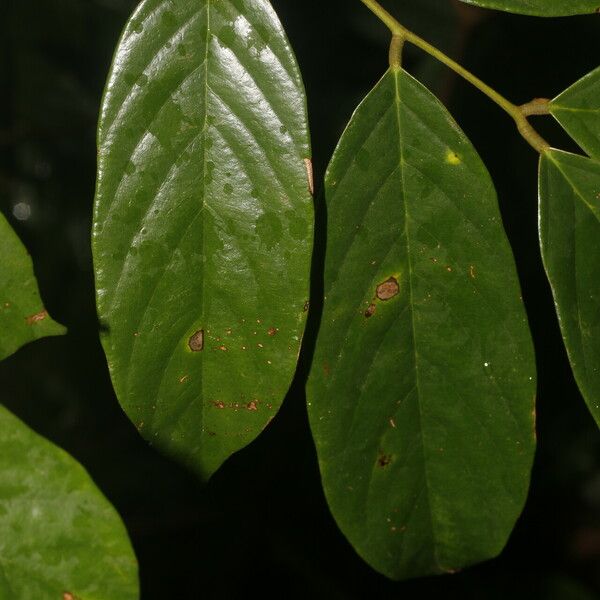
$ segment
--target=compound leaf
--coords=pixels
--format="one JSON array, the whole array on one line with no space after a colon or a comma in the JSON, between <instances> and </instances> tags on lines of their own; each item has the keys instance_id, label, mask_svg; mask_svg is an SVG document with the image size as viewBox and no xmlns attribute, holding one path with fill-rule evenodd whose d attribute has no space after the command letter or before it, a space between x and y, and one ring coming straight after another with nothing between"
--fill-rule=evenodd
<instances>
[{"instance_id":1,"label":"compound leaf","mask_svg":"<svg viewBox=\"0 0 600 600\"><path fill-rule=\"evenodd\" d=\"M600 66L574 84L550 103L550 112L562 126L590 157L600 160Z\"/></svg>"},{"instance_id":2,"label":"compound leaf","mask_svg":"<svg viewBox=\"0 0 600 600\"><path fill-rule=\"evenodd\" d=\"M461 0L464 2L485 8L495 9L515 13L546 17L567 16L581 14L588 14L597 12L599 6L597 0Z\"/></svg>"},{"instance_id":3,"label":"compound leaf","mask_svg":"<svg viewBox=\"0 0 600 600\"><path fill-rule=\"evenodd\" d=\"M208 476L231 454L255 438L277 411L294 375L306 314L313 223L312 188L305 96L295 59L279 22L267 0L145 0L130 19L118 47L103 102L99 133L99 170L93 236L98 311L104 331L103 342L116 392L125 410L143 435L192 464L203 476Z\"/></svg>"},{"instance_id":4,"label":"compound leaf","mask_svg":"<svg viewBox=\"0 0 600 600\"><path fill-rule=\"evenodd\" d=\"M600 200L600 163L587 158L556 150L549 150L542 155L540 166L540 183L539 194L540 236L543 260L553 293L562 333L572 368L579 387L596 422L600 425Z\"/></svg>"},{"instance_id":5,"label":"compound leaf","mask_svg":"<svg viewBox=\"0 0 600 600\"><path fill-rule=\"evenodd\" d=\"M327 500L339 526L361 556L382 573L396 579L449 572L500 553L523 506L527 491L535 443L534 424L535 369L532 345L511 252L503 230L492 183L478 155L440 102L405 71L389 71L357 109L337 148L326 175L325 191L328 216L324 311L308 386L308 409Z\"/></svg>"},{"instance_id":6,"label":"compound leaf","mask_svg":"<svg viewBox=\"0 0 600 600\"><path fill-rule=\"evenodd\" d=\"M60 335L66 332L65 328L51 319L42 305L31 259L22 243L3 215L0 215L0 361L12 354L25 344L42 337Z\"/></svg>"},{"instance_id":7,"label":"compound leaf","mask_svg":"<svg viewBox=\"0 0 600 600\"><path fill-rule=\"evenodd\" d=\"M90 599L99 600L135 600L138 596L137 563L126 531L116 512L96 487L82 467L66 453L35 433L6 409L0 405L0 598L26 600Z\"/></svg>"}]
</instances>

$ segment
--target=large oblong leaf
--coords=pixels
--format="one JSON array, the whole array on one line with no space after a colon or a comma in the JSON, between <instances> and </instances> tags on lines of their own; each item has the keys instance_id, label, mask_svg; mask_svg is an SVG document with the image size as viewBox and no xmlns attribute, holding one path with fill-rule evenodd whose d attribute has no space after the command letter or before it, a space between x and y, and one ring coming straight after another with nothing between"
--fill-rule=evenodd
<instances>
[{"instance_id":1,"label":"large oblong leaf","mask_svg":"<svg viewBox=\"0 0 600 600\"><path fill-rule=\"evenodd\" d=\"M296 365L306 314L313 219L310 173L310 155L304 91L295 60L279 22L267 0L145 0L130 19L117 50L104 99L99 130L99 171L93 237L98 309L104 331L103 342L117 395L125 410L143 435L185 459L204 475L209 475L233 452L251 441L275 414L289 386Z\"/></svg>"},{"instance_id":2,"label":"large oblong leaf","mask_svg":"<svg viewBox=\"0 0 600 600\"><path fill-rule=\"evenodd\" d=\"M336 521L360 555L383 574L398 579L451 571L496 555L503 547L525 500L534 450L535 361L513 260L502 226L492 182L476 152L439 101L405 71L389 71L358 108L338 146L327 173L325 189L328 213L324 312L308 386L309 414L326 495Z\"/></svg>"},{"instance_id":3,"label":"large oblong leaf","mask_svg":"<svg viewBox=\"0 0 600 600\"><path fill-rule=\"evenodd\" d=\"M600 67L599 67L581 79L561 94L550 103L549 110L554 117L590 157L600 160Z\"/></svg>"},{"instance_id":4,"label":"large oblong leaf","mask_svg":"<svg viewBox=\"0 0 600 600\"><path fill-rule=\"evenodd\" d=\"M135 600L138 596L137 563L126 531L116 512L96 487L82 467L66 453L32 431L4 407L0 406L0 599L35 600L86 599L101 600Z\"/></svg>"},{"instance_id":5,"label":"large oblong leaf","mask_svg":"<svg viewBox=\"0 0 600 600\"><path fill-rule=\"evenodd\" d=\"M66 332L65 328L51 319L42 304L39 293L31 259L25 248L4 216L0 212L0 360L6 358L27 343L43 337L60 335Z\"/></svg>"},{"instance_id":6,"label":"large oblong leaf","mask_svg":"<svg viewBox=\"0 0 600 600\"><path fill-rule=\"evenodd\" d=\"M549 150L542 155L540 165L539 209L541 249L545 267L552 289L564 341L577 383L596 422L600 425L600 163L587 158L555 150Z\"/></svg>"},{"instance_id":7,"label":"large oblong leaf","mask_svg":"<svg viewBox=\"0 0 600 600\"><path fill-rule=\"evenodd\" d=\"M510 12L545 17L568 16L580 14L590 14L596 12L599 8L597 0L461 0L464 2L485 8L495 9Z\"/></svg>"}]
</instances>

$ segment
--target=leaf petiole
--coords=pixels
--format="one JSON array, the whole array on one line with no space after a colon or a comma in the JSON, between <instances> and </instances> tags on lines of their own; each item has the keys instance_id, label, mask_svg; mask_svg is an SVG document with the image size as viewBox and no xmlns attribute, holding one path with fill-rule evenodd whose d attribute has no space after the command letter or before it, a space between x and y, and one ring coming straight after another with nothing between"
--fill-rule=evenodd
<instances>
[{"instance_id":1,"label":"leaf petiole","mask_svg":"<svg viewBox=\"0 0 600 600\"><path fill-rule=\"evenodd\" d=\"M469 82L487 96L513 118L520 133L529 144L539 153L543 153L551 147L537 132L527 120L528 116L548 113L547 104L542 100L535 100L521 106L515 105L499 93L437 48L406 28L399 22L375 0L361 0L388 28L392 34L392 42L390 48L390 67L394 70L401 68L401 52L404 42L410 42L432 56Z\"/></svg>"}]
</instances>

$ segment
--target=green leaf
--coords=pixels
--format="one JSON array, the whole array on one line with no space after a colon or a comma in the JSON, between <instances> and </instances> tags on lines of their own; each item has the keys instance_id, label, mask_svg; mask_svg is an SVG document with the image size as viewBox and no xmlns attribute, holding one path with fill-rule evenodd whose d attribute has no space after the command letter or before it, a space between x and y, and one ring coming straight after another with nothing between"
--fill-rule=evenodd
<instances>
[{"instance_id":1,"label":"green leaf","mask_svg":"<svg viewBox=\"0 0 600 600\"><path fill-rule=\"evenodd\" d=\"M42 304L39 293L31 259L23 245L3 215L0 216L0 361L18 350L24 344L43 337L65 334L66 329L51 319Z\"/></svg>"},{"instance_id":2,"label":"green leaf","mask_svg":"<svg viewBox=\"0 0 600 600\"><path fill-rule=\"evenodd\" d=\"M590 410L596 421L600 426L600 171L600 163L583 157L555 150L549 150L542 155L540 166L540 236L543 260L552 289L563 337L576 380Z\"/></svg>"},{"instance_id":3,"label":"green leaf","mask_svg":"<svg viewBox=\"0 0 600 600\"><path fill-rule=\"evenodd\" d=\"M310 171L310 152L304 92L296 62L277 17L266 0L182 0L176 3L151 0L143 1L126 27L115 57L103 103L99 132L99 172L93 235L98 311L104 330L103 343L117 394L124 408L144 436L193 465L203 476L209 476L230 454L252 441L277 412L294 374L306 316L313 223Z\"/></svg>"},{"instance_id":4,"label":"green leaf","mask_svg":"<svg viewBox=\"0 0 600 600\"><path fill-rule=\"evenodd\" d=\"M600 159L600 67L584 77L556 98L550 102L550 112L563 127L589 156L596 159Z\"/></svg>"},{"instance_id":5,"label":"green leaf","mask_svg":"<svg viewBox=\"0 0 600 600\"><path fill-rule=\"evenodd\" d=\"M327 499L339 526L361 556L380 572L397 579L451 571L499 554L525 502L535 443L534 424L535 367L532 346L511 252L504 233L492 183L478 155L440 102L405 71L389 71L358 108L341 140L327 172L325 190L328 214L324 312L308 386L309 413Z\"/></svg>"},{"instance_id":6,"label":"green leaf","mask_svg":"<svg viewBox=\"0 0 600 600\"><path fill-rule=\"evenodd\" d=\"M486 8L495 9L510 12L544 17L567 16L582 14L589 14L597 12L599 5L597 0L462 0L463 2Z\"/></svg>"},{"instance_id":7,"label":"green leaf","mask_svg":"<svg viewBox=\"0 0 600 600\"><path fill-rule=\"evenodd\" d=\"M57 600L71 598L78 600L135 600L138 596L137 563L125 529L114 509L99 491L83 468L66 453L35 433L0 405L0 598L24 600Z\"/></svg>"}]
</instances>

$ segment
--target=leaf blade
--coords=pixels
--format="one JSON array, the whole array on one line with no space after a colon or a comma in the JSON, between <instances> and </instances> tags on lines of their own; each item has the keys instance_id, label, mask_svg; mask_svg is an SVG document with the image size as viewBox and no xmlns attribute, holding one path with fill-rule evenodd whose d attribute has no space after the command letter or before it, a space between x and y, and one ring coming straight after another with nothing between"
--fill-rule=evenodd
<instances>
[{"instance_id":1,"label":"leaf blade","mask_svg":"<svg viewBox=\"0 0 600 600\"><path fill-rule=\"evenodd\" d=\"M600 192L600 164L590 159L556 150L550 150L543 154L540 163L539 213L540 217L540 240L544 264L551 286L563 338L576 380L587 405L595 420L600 426L600 370L598 366L600 358L600 322L597 317L600 298L600 254L597 241L600 235L600 204L597 197Z\"/></svg>"},{"instance_id":2,"label":"leaf blade","mask_svg":"<svg viewBox=\"0 0 600 600\"><path fill-rule=\"evenodd\" d=\"M534 446L533 424L534 368L532 349L510 250L503 233L491 182L478 156L439 102L405 72L389 72L359 106L338 146L327 173L328 241L325 270L325 307L307 390L309 415L328 503L338 524L360 555L378 570L395 579L449 571L495 555L501 550L525 499ZM492 465L501 450L504 464ZM469 324L472 319L484 332Z\"/></svg>"},{"instance_id":3,"label":"leaf blade","mask_svg":"<svg viewBox=\"0 0 600 600\"><path fill-rule=\"evenodd\" d=\"M114 509L99 491L83 468L66 453L32 431L4 407L0 406L0 578L0 597L29 599L54 600L68 593L77 598L136 600L139 595L136 560L126 531Z\"/></svg>"},{"instance_id":4,"label":"leaf blade","mask_svg":"<svg viewBox=\"0 0 600 600\"><path fill-rule=\"evenodd\" d=\"M117 52L107 89L99 131L100 162L93 241L99 314L109 330L103 341L118 399L143 435L194 465L203 475L208 476L233 452L250 442L275 414L293 377L304 325L312 235L312 200L306 175L310 152L304 91L294 56L277 17L266 0L187 1L170 8L161 2L144 1L129 22Z\"/></svg>"},{"instance_id":5,"label":"leaf blade","mask_svg":"<svg viewBox=\"0 0 600 600\"><path fill-rule=\"evenodd\" d=\"M460 0L466 3L475 5L479 7L535 16L549 17L566 16L571 16L581 14L591 14L597 12L598 6L595 0Z\"/></svg>"},{"instance_id":6,"label":"leaf blade","mask_svg":"<svg viewBox=\"0 0 600 600\"><path fill-rule=\"evenodd\" d=\"M38 290L31 259L22 243L4 216L0 212L0 255L2 259L2 267L0 271L0 332L0 361L9 356L25 344L43 337L61 335L67 332L65 328L51 319L43 306Z\"/></svg>"},{"instance_id":7,"label":"leaf blade","mask_svg":"<svg viewBox=\"0 0 600 600\"><path fill-rule=\"evenodd\" d=\"M599 67L578 81L557 97L551 101L549 108L552 115L590 157L600 160L600 101L600 67Z\"/></svg>"}]
</instances>

